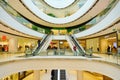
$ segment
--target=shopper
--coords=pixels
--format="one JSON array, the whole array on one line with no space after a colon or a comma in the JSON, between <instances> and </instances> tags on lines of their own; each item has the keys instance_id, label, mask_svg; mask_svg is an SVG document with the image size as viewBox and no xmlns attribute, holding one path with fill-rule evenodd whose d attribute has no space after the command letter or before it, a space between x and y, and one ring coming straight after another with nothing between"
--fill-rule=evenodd
<instances>
[{"instance_id":1,"label":"shopper","mask_svg":"<svg viewBox=\"0 0 120 80\"><path fill-rule=\"evenodd\" d=\"M100 51L98 46L97 49L98 53Z\"/></svg>"},{"instance_id":2,"label":"shopper","mask_svg":"<svg viewBox=\"0 0 120 80\"><path fill-rule=\"evenodd\" d=\"M89 50L90 54L91 57L93 53L93 48L92 46Z\"/></svg>"},{"instance_id":3,"label":"shopper","mask_svg":"<svg viewBox=\"0 0 120 80\"><path fill-rule=\"evenodd\" d=\"M117 52L117 51L116 47L113 47L112 50L112 54L116 54Z\"/></svg>"},{"instance_id":4,"label":"shopper","mask_svg":"<svg viewBox=\"0 0 120 80\"><path fill-rule=\"evenodd\" d=\"M77 56L77 48L78 47L74 46L73 45L74 55Z\"/></svg>"},{"instance_id":5,"label":"shopper","mask_svg":"<svg viewBox=\"0 0 120 80\"><path fill-rule=\"evenodd\" d=\"M111 47L110 44L107 48L107 52L109 56L111 53Z\"/></svg>"},{"instance_id":6,"label":"shopper","mask_svg":"<svg viewBox=\"0 0 120 80\"><path fill-rule=\"evenodd\" d=\"M38 49L40 46L40 40L38 40Z\"/></svg>"}]
</instances>

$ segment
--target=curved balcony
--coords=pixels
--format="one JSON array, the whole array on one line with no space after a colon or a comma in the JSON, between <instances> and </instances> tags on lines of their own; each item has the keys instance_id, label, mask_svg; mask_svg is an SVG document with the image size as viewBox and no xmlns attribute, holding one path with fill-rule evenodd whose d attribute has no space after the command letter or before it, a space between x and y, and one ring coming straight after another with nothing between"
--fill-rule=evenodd
<instances>
[{"instance_id":1,"label":"curved balcony","mask_svg":"<svg viewBox=\"0 0 120 80\"><path fill-rule=\"evenodd\" d=\"M120 1L119 0L116 6L115 4L115 7L110 11L112 12L108 12L110 13L106 15L106 17L101 20L99 21L101 22L99 22L90 28L83 31L79 33L76 33L75 36L78 37L76 38L85 36L96 33L103 30L104 29L108 27L114 23L118 20L119 20L120 15L119 12L120 12L119 9L120 5Z\"/></svg>"},{"instance_id":2,"label":"curved balcony","mask_svg":"<svg viewBox=\"0 0 120 80\"><path fill-rule=\"evenodd\" d=\"M88 21L82 24L83 25L75 26L78 28L72 29L73 34L75 34L90 28L93 27L95 26L93 25L96 25L98 23L107 16L110 12L115 6L115 5L119 2L114 0L112 1L111 2L106 9L101 12L95 17Z\"/></svg>"},{"instance_id":3,"label":"curved balcony","mask_svg":"<svg viewBox=\"0 0 120 80\"><path fill-rule=\"evenodd\" d=\"M22 0L22 1L28 8L30 10L36 15L40 18L48 22L56 24L62 24L66 23L71 22L77 19L86 13L91 7L92 6L93 6L96 1L97 0L88 0L77 12L72 15L68 17L62 18L57 18L51 17L44 13L45 12L40 11L38 7L35 6L31 0Z\"/></svg>"},{"instance_id":4,"label":"curved balcony","mask_svg":"<svg viewBox=\"0 0 120 80\"><path fill-rule=\"evenodd\" d=\"M56 1L45 0L41 1L37 0L32 0L32 1L34 4L35 5L42 11L46 14L51 13L55 14L53 13L55 13L56 18L66 17L71 15L78 11L86 2L88 0L70 0ZM58 13L62 13L63 16L58 15Z\"/></svg>"},{"instance_id":5,"label":"curved balcony","mask_svg":"<svg viewBox=\"0 0 120 80\"><path fill-rule=\"evenodd\" d=\"M43 28L43 26L35 23L26 18L20 14L10 6L10 5L3 1L2 0L0 4L3 9L11 16L17 21L27 27L32 29L41 33L43 33L48 32L44 29L46 28Z\"/></svg>"},{"instance_id":6,"label":"curved balcony","mask_svg":"<svg viewBox=\"0 0 120 80\"><path fill-rule=\"evenodd\" d=\"M100 73L109 77L113 79L114 80L119 80L120 78L119 73L120 75L120 69L119 65L117 65L113 63L104 61L104 58L86 58L82 57L66 56L63 57L59 56L37 56L33 57L28 57L30 58L22 57L14 57L4 60L0 61L0 72L1 70L0 78L4 77L13 73L16 73L22 71L30 70L34 70L38 69L36 70L47 69L61 69L78 70L85 70L93 72Z\"/></svg>"},{"instance_id":7,"label":"curved balcony","mask_svg":"<svg viewBox=\"0 0 120 80\"><path fill-rule=\"evenodd\" d=\"M24 18L14 10L8 5L3 5L6 3L2 2L1 5L3 7L0 7L1 12L0 17L2 23L3 21L3 23L8 25L12 28L23 33L35 36L39 37L43 37L43 36L45 33L45 29L43 29L31 23L27 20ZM7 11L4 10L5 8L6 10ZM17 25L19 26L16 26ZM39 32L36 32L37 31Z\"/></svg>"},{"instance_id":8,"label":"curved balcony","mask_svg":"<svg viewBox=\"0 0 120 80\"><path fill-rule=\"evenodd\" d=\"M62 25L49 23L41 19L34 14L32 13L31 12L26 6L25 7L21 1L16 1L8 0L8 2L7 3L11 5L14 9L24 16L30 20L39 24L40 24L50 27L59 27L57 28L62 27L69 27L77 25L85 22L94 17L108 6L110 2L109 0L101 0L96 2L95 5L93 5L91 9L86 13L85 12L84 16L81 17L75 21L73 21L73 22ZM69 12L65 12L67 16L67 14ZM61 15L63 14L59 13L57 13ZM68 11L70 10L69 8ZM54 12L53 10L52 12ZM48 13L50 13L49 11ZM43 4L43 1L42 2ZM18 5L15 5L16 4ZM105 5L102 5L103 4ZM24 10L21 10L22 9Z\"/></svg>"}]
</instances>

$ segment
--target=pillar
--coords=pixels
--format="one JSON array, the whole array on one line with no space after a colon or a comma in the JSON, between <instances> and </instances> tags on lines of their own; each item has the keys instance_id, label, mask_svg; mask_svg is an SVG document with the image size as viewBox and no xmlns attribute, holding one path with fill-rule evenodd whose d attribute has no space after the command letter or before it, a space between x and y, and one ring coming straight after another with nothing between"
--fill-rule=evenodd
<instances>
[{"instance_id":1,"label":"pillar","mask_svg":"<svg viewBox=\"0 0 120 80\"><path fill-rule=\"evenodd\" d=\"M11 52L17 52L18 50L18 42L17 38L12 38L10 39L9 40L9 46L8 51Z\"/></svg>"},{"instance_id":2,"label":"pillar","mask_svg":"<svg viewBox=\"0 0 120 80\"><path fill-rule=\"evenodd\" d=\"M103 80L114 80L104 75L103 76Z\"/></svg>"},{"instance_id":3,"label":"pillar","mask_svg":"<svg viewBox=\"0 0 120 80\"><path fill-rule=\"evenodd\" d=\"M12 80L19 80L18 75L18 73L16 73L12 75Z\"/></svg>"},{"instance_id":4,"label":"pillar","mask_svg":"<svg viewBox=\"0 0 120 80\"><path fill-rule=\"evenodd\" d=\"M33 80L40 80L40 70L34 70L33 75Z\"/></svg>"},{"instance_id":5,"label":"pillar","mask_svg":"<svg viewBox=\"0 0 120 80\"><path fill-rule=\"evenodd\" d=\"M60 80L60 69L58 69L57 76L58 76L57 80Z\"/></svg>"},{"instance_id":6,"label":"pillar","mask_svg":"<svg viewBox=\"0 0 120 80\"><path fill-rule=\"evenodd\" d=\"M117 47L119 47L120 45L120 31L119 29L116 33L117 39Z\"/></svg>"},{"instance_id":7,"label":"pillar","mask_svg":"<svg viewBox=\"0 0 120 80\"><path fill-rule=\"evenodd\" d=\"M79 71L78 69L77 74L77 80L83 80L83 71Z\"/></svg>"}]
</instances>

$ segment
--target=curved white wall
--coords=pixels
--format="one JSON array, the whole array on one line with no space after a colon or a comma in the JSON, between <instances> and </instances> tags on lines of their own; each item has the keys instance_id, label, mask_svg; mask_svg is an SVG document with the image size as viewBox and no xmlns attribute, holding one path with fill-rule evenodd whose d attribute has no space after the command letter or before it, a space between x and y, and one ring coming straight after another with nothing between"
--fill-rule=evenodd
<instances>
[{"instance_id":1,"label":"curved white wall","mask_svg":"<svg viewBox=\"0 0 120 80\"><path fill-rule=\"evenodd\" d=\"M90 0L86 1L86 2L77 12L72 15L68 17L62 18L56 18L49 16L43 12L36 6L35 6L31 0L22 0L22 1L29 9L30 10L36 15L40 18L48 22L56 24L62 24L66 23L71 22L77 19L87 12L95 3L97 0Z\"/></svg>"},{"instance_id":2,"label":"curved white wall","mask_svg":"<svg viewBox=\"0 0 120 80\"><path fill-rule=\"evenodd\" d=\"M23 33L33 36L39 37L43 37L45 34L40 33L29 28L23 25L18 22L11 16L1 7L0 8L0 21L6 24L12 28Z\"/></svg>"},{"instance_id":3,"label":"curved white wall","mask_svg":"<svg viewBox=\"0 0 120 80\"><path fill-rule=\"evenodd\" d=\"M102 30L108 27L118 19L120 18L120 8L119 10L120 6L120 0L117 4L105 18L94 26L86 30L76 34L74 35L78 38L79 37L87 36L93 34Z\"/></svg>"},{"instance_id":4,"label":"curved white wall","mask_svg":"<svg viewBox=\"0 0 120 80\"><path fill-rule=\"evenodd\" d=\"M78 58L80 57L76 58L75 57L73 58L61 58L63 57L58 58L54 57L55 58L51 57L51 58L49 57L45 58L38 56L40 57L35 56L37 57L27 58L18 58L4 62L0 62L0 78L7 76L5 75L10 75L10 74L22 71L29 70L33 70L48 69L64 69L79 70L86 70L88 71L100 73L110 77L114 80L119 80L120 78L119 73L120 75L120 66L110 63L106 62L99 61L90 59L90 60L85 58L83 59Z\"/></svg>"}]
</instances>

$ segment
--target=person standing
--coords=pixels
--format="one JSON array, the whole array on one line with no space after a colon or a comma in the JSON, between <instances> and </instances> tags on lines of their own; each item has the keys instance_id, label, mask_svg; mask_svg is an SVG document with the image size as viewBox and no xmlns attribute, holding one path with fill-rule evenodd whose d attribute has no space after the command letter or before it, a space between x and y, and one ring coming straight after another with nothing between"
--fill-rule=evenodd
<instances>
[{"instance_id":1,"label":"person standing","mask_svg":"<svg viewBox=\"0 0 120 80\"><path fill-rule=\"evenodd\" d=\"M89 50L90 54L91 57L93 53L93 48L92 46Z\"/></svg>"},{"instance_id":2,"label":"person standing","mask_svg":"<svg viewBox=\"0 0 120 80\"><path fill-rule=\"evenodd\" d=\"M97 49L98 53L100 51L98 46Z\"/></svg>"},{"instance_id":3,"label":"person standing","mask_svg":"<svg viewBox=\"0 0 120 80\"><path fill-rule=\"evenodd\" d=\"M77 48L78 47L74 46L73 45L74 55L77 56Z\"/></svg>"},{"instance_id":4,"label":"person standing","mask_svg":"<svg viewBox=\"0 0 120 80\"><path fill-rule=\"evenodd\" d=\"M37 41L38 45L38 49L40 46L40 40Z\"/></svg>"},{"instance_id":5,"label":"person standing","mask_svg":"<svg viewBox=\"0 0 120 80\"><path fill-rule=\"evenodd\" d=\"M107 49L107 52L109 56L111 53L111 46L109 45Z\"/></svg>"}]
</instances>

